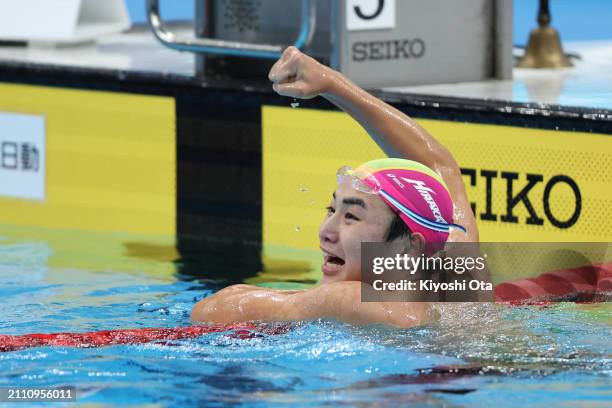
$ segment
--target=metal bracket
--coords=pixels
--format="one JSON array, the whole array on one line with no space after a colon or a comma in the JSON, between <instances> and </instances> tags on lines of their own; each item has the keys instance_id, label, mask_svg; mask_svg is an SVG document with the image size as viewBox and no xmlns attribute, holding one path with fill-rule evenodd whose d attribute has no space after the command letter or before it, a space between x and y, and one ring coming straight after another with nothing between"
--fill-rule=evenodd
<instances>
[{"instance_id":1,"label":"metal bracket","mask_svg":"<svg viewBox=\"0 0 612 408\"><path fill-rule=\"evenodd\" d=\"M181 38L168 30L160 15L159 0L147 0L147 16L150 27L157 39L166 46L172 49L197 53L273 59L279 58L287 45L256 44L207 38ZM299 49L308 46L312 40L316 27L316 6L314 0L301 0L302 4L301 27L298 38L293 45Z\"/></svg>"}]
</instances>

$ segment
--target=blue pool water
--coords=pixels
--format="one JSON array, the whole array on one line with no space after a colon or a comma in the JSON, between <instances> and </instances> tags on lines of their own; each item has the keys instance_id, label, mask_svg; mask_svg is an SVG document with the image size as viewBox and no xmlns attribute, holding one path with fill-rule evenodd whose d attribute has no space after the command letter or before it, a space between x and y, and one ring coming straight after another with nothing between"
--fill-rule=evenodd
<instances>
[{"instance_id":1,"label":"blue pool water","mask_svg":"<svg viewBox=\"0 0 612 408\"><path fill-rule=\"evenodd\" d=\"M371 406L403 406L409 403L419 406L534 406L539 407L612 406L612 312L610 304L581 305L565 303L545 308L533 307L512 308L494 305L457 305L444 311L444 317L438 325L407 330L378 327L353 327L331 321L295 323L285 334L264 334L248 339L235 338L229 333L216 333L189 340L87 349L41 347L0 354L0 387L76 386L79 402L113 406L126 403L171 406L194 404L209 406ZM115 268L77 269L59 265L53 243L0 239L0 334L16 334L189 325L189 313L194 303L224 286L225 282L200 280L174 274L157 276L143 271L152 265L123 271ZM455 372L430 369L451 363L463 368Z\"/></svg>"}]
</instances>

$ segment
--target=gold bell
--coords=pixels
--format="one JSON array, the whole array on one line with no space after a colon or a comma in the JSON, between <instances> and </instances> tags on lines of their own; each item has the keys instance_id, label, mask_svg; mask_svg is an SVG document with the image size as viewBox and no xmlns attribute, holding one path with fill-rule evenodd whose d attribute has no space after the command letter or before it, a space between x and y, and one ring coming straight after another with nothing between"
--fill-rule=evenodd
<instances>
[{"instance_id":1,"label":"gold bell","mask_svg":"<svg viewBox=\"0 0 612 408\"><path fill-rule=\"evenodd\" d=\"M565 54L563 50L559 34L555 29L550 26L551 19L548 0L540 0L540 6L538 16L539 27L531 31L527 48L525 54L519 61L517 65L520 68L557 68L572 67L573 65Z\"/></svg>"}]
</instances>

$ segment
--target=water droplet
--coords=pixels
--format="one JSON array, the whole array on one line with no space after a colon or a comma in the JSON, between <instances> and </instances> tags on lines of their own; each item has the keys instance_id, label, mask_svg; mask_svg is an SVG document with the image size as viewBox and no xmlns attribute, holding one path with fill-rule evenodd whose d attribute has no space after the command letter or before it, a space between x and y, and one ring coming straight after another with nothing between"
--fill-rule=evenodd
<instances>
[{"instance_id":1,"label":"water droplet","mask_svg":"<svg viewBox=\"0 0 612 408\"><path fill-rule=\"evenodd\" d=\"M309 191L309 189L305 187L302 187L298 190L302 193L305 193Z\"/></svg>"},{"instance_id":2,"label":"water droplet","mask_svg":"<svg viewBox=\"0 0 612 408\"><path fill-rule=\"evenodd\" d=\"M301 231L301 227L302 226L298 225L295 227L295 231L297 232L300 232Z\"/></svg>"},{"instance_id":3,"label":"water droplet","mask_svg":"<svg viewBox=\"0 0 612 408\"><path fill-rule=\"evenodd\" d=\"M310 200L310 205L314 206L316 204L315 201L316 200Z\"/></svg>"},{"instance_id":4,"label":"water droplet","mask_svg":"<svg viewBox=\"0 0 612 408\"><path fill-rule=\"evenodd\" d=\"M300 106L300 102L296 99L293 99L293 102L290 104L292 108L296 108Z\"/></svg>"}]
</instances>

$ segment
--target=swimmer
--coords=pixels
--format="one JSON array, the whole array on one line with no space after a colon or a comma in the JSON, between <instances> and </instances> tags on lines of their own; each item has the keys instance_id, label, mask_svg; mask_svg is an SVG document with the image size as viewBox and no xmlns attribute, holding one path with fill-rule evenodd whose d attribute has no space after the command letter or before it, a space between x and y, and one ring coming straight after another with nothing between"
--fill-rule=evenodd
<instances>
[{"instance_id":1,"label":"swimmer","mask_svg":"<svg viewBox=\"0 0 612 408\"><path fill-rule=\"evenodd\" d=\"M375 160L364 164L355 169L344 167L336 174L338 185L319 230L319 238L323 259L321 285L307 290L290 291L276 290L247 285L230 286L196 303L191 315L191 321L226 324L249 321L285 321L330 318L353 324L384 324L405 328L426 323L435 318L434 308L427 302L361 302L361 242L397 242L411 255L417 256L431 248L442 249L445 242L478 242L479 237L475 219L469 203L459 167L451 153L410 117L363 90L340 73L323 65L293 47L289 47L271 69L269 77L277 94L298 99L310 99L321 95L351 116L362 126L389 157L402 158Z\"/></svg>"}]
</instances>

